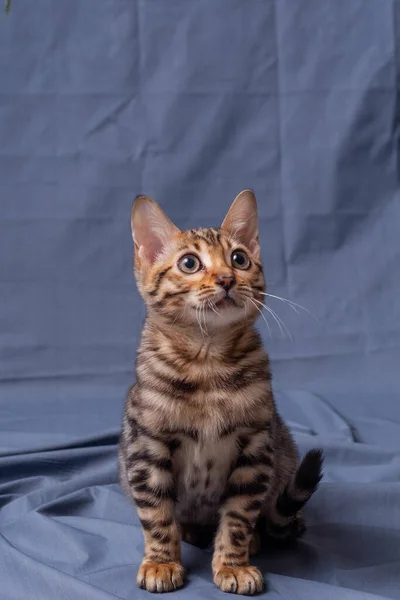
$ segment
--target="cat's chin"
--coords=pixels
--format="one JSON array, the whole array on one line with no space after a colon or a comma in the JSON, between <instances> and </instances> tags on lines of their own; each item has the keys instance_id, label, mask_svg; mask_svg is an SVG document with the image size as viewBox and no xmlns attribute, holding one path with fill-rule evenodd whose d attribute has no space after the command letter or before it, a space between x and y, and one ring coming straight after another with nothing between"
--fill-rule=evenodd
<instances>
[{"instance_id":1,"label":"cat's chin","mask_svg":"<svg viewBox=\"0 0 400 600\"><path fill-rule=\"evenodd\" d=\"M216 304L214 309L203 310L201 318L202 325L211 332L213 329L218 330L224 327L234 326L239 323L243 323L248 320L249 314L233 300L229 299L224 299L217 304ZM194 325L198 322L196 316L195 318Z\"/></svg>"}]
</instances>

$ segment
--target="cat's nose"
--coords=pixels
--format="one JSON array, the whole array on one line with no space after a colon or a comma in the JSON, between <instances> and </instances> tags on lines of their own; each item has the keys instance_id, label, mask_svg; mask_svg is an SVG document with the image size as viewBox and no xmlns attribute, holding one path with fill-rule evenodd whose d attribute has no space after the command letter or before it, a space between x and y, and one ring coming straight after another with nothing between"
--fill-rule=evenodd
<instances>
[{"instance_id":1,"label":"cat's nose","mask_svg":"<svg viewBox=\"0 0 400 600\"><path fill-rule=\"evenodd\" d=\"M216 280L216 283L227 291L229 291L233 285L235 280L234 281L234 276L231 274L222 274L224 275L219 275Z\"/></svg>"}]
</instances>

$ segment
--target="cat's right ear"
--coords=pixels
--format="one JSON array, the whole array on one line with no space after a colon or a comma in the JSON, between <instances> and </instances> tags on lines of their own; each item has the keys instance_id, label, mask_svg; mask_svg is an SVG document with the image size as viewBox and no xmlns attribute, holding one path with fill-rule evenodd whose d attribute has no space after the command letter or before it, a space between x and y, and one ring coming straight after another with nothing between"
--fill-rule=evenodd
<instances>
[{"instance_id":1,"label":"cat's right ear","mask_svg":"<svg viewBox=\"0 0 400 600\"><path fill-rule=\"evenodd\" d=\"M240 242L246 245L253 254L258 258L260 254L260 247L258 239L258 227L257 204L255 193L251 190L244 190L235 198L220 228L227 232L230 237L234 237Z\"/></svg>"},{"instance_id":2,"label":"cat's right ear","mask_svg":"<svg viewBox=\"0 0 400 600\"><path fill-rule=\"evenodd\" d=\"M154 263L158 255L162 253L163 249L168 241L173 237L177 235L180 231L170 220L156 202L147 196L143 195L136 197L132 210L131 217L131 223L132 235L135 247L135 261L139 261L140 265L146 262L148 266Z\"/></svg>"}]
</instances>

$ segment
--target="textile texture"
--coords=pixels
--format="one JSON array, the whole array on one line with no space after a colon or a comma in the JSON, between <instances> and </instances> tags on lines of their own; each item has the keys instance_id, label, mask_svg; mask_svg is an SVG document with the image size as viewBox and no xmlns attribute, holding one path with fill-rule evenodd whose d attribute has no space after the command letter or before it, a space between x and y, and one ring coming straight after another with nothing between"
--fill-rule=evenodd
<instances>
[{"instance_id":1,"label":"textile texture","mask_svg":"<svg viewBox=\"0 0 400 600\"><path fill-rule=\"evenodd\" d=\"M279 326L267 312L270 330L260 317L259 326L271 357L277 403L302 452L321 445L326 456L324 482L307 507L308 533L295 549L262 554L254 561L266 575L269 589L261 597L279 600L348 600L400 598L400 255L399 130L400 8L398 0L67 0L13 0L9 14L0 20L0 600L99 600L148 598L148 594L136 588L135 577L144 545L135 509L117 484L117 444L125 392L133 380L133 362L145 312L133 281L130 212L134 196L143 192L155 198L180 228L219 225L235 195L244 188L254 188L259 201L260 237L269 294L290 299L312 313L269 296L268 303L285 323ZM211 553L183 544L183 560L188 572L187 586L174 594L177 599L223 598L211 581Z\"/></svg>"}]
</instances>

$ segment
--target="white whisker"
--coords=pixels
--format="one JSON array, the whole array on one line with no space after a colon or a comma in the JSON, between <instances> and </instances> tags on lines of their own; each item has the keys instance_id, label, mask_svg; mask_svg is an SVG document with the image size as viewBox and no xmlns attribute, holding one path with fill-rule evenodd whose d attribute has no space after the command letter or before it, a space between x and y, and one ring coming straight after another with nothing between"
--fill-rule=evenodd
<instances>
[{"instance_id":1,"label":"white whisker","mask_svg":"<svg viewBox=\"0 0 400 600\"><path fill-rule=\"evenodd\" d=\"M200 330L203 336L206 335L201 323L201 307L202 305L198 306L200 307L196 307L195 311L196 315L196 319L198 323Z\"/></svg>"},{"instance_id":2,"label":"white whisker","mask_svg":"<svg viewBox=\"0 0 400 600\"><path fill-rule=\"evenodd\" d=\"M212 300L209 300L207 303L210 308L214 313L218 315L220 314L217 310L215 305Z\"/></svg>"},{"instance_id":3,"label":"white whisker","mask_svg":"<svg viewBox=\"0 0 400 600\"><path fill-rule=\"evenodd\" d=\"M250 297L247 297L248 300L253 304L260 314L267 325L269 332L271 338L272 338L272 334L270 326L265 316L261 310L257 305L254 300Z\"/></svg>"},{"instance_id":4,"label":"white whisker","mask_svg":"<svg viewBox=\"0 0 400 600\"><path fill-rule=\"evenodd\" d=\"M292 335L291 334L288 328L282 319L269 307L260 301L253 299L256 302L265 308L273 317L277 323L281 332L282 336L285 337L285 335L284 331L286 331L291 341L293 341Z\"/></svg>"},{"instance_id":5,"label":"white whisker","mask_svg":"<svg viewBox=\"0 0 400 600\"><path fill-rule=\"evenodd\" d=\"M199 310L200 316L200 321L202 324L202 332L203 330L205 334L207 334L206 329L203 325L204 324L204 320L203 311L204 305L202 301L200 304L200 312Z\"/></svg>"},{"instance_id":6,"label":"white whisker","mask_svg":"<svg viewBox=\"0 0 400 600\"><path fill-rule=\"evenodd\" d=\"M203 318L204 328L206 332L207 337L208 335L207 325L206 316L206 311L205 302L203 302L202 305L202 310Z\"/></svg>"},{"instance_id":7,"label":"white whisker","mask_svg":"<svg viewBox=\"0 0 400 600\"><path fill-rule=\"evenodd\" d=\"M268 296L279 300L283 302L288 304L297 314L300 314L297 308L303 310L308 313L311 317L317 321L318 321L318 318L308 310L308 309L301 305L286 298L280 297L276 295L271 294L262 292L257 292L265 296Z\"/></svg>"},{"instance_id":8,"label":"white whisker","mask_svg":"<svg viewBox=\"0 0 400 600\"><path fill-rule=\"evenodd\" d=\"M319 320L313 313L303 306L291 300L272 294L264 292L258 290L254 291L253 289L248 286L241 285L240 288L249 292L258 294L276 299L281 301L289 306L296 314L300 314L299 309L303 310L308 314L315 320L318 322Z\"/></svg>"},{"instance_id":9,"label":"white whisker","mask_svg":"<svg viewBox=\"0 0 400 600\"><path fill-rule=\"evenodd\" d=\"M284 338L284 334L282 330L282 325L286 331L288 335L290 340L293 341L292 335L291 334L288 328L285 323L270 307L266 306L266 310L269 312L278 323Z\"/></svg>"}]
</instances>

